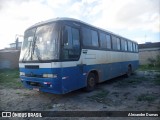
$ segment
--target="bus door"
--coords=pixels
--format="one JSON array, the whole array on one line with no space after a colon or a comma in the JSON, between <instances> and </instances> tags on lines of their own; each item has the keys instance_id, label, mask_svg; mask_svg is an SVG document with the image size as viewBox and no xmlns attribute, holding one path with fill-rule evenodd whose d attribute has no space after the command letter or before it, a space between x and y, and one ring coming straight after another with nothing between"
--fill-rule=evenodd
<instances>
[{"instance_id":1,"label":"bus door","mask_svg":"<svg viewBox=\"0 0 160 120\"><path fill-rule=\"evenodd\" d=\"M80 75L80 70L78 66L76 65L79 63L80 53L81 52L80 47L80 36L79 29L75 27L72 27L68 25L65 25L63 29L63 33L62 34L63 38L62 45L62 58L63 62L62 63L62 80L63 88L64 92L70 92L68 91L74 90L79 88L79 84L78 83L81 78Z\"/></svg>"}]
</instances>

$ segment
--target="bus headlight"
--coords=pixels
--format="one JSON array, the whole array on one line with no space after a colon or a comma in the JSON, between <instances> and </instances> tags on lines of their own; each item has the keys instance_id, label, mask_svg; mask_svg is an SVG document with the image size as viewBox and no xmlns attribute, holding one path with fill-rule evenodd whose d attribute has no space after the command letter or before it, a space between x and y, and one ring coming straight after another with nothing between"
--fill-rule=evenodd
<instances>
[{"instance_id":1,"label":"bus headlight","mask_svg":"<svg viewBox=\"0 0 160 120\"><path fill-rule=\"evenodd\" d=\"M25 76L25 73L24 72L20 72L20 76Z\"/></svg>"},{"instance_id":2,"label":"bus headlight","mask_svg":"<svg viewBox=\"0 0 160 120\"><path fill-rule=\"evenodd\" d=\"M57 74L43 74L43 77L46 78L57 78Z\"/></svg>"}]
</instances>

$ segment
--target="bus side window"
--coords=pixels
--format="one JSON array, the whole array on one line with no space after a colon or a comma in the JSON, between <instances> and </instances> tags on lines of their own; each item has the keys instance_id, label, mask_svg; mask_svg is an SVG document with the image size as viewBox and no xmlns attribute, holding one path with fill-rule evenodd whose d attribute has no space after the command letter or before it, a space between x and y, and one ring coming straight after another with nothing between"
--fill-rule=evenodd
<instances>
[{"instance_id":1,"label":"bus side window","mask_svg":"<svg viewBox=\"0 0 160 120\"><path fill-rule=\"evenodd\" d=\"M92 46L91 32L91 30L87 28L83 27L82 29L82 33L83 43L84 46Z\"/></svg>"},{"instance_id":2,"label":"bus side window","mask_svg":"<svg viewBox=\"0 0 160 120\"><path fill-rule=\"evenodd\" d=\"M100 33L100 47L103 48L111 49L111 38L109 34Z\"/></svg>"},{"instance_id":3,"label":"bus side window","mask_svg":"<svg viewBox=\"0 0 160 120\"><path fill-rule=\"evenodd\" d=\"M128 49L127 41L125 39L125 51L129 50Z\"/></svg>"},{"instance_id":4,"label":"bus side window","mask_svg":"<svg viewBox=\"0 0 160 120\"><path fill-rule=\"evenodd\" d=\"M75 54L76 55L78 56L80 53L80 44L79 31L78 29L72 28L72 36L73 48L75 51L74 50Z\"/></svg>"},{"instance_id":5,"label":"bus side window","mask_svg":"<svg viewBox=\"0 0 160 120\"><path fill-rule=\"evenodd\" d=\"M104 33L100 33L100 47L103 48L107 48L107 43L106 38Z\"/></svg>"},{"instance_id":6,"label":"bus side window","mask_svg":"<svg viewBox=\"0 0 160 120\"><path fill-rule=\"evenodd\" d=\"M121 41L121 50L123 51L127 51L127 41L126 40L122 38Z\"/></svg>"},{"instance_id":7,"label":"bus side window","mask_svg":"<svg viewBox=\"0 0 160 120\"><path fill-rule=\"evenodd\" d=\"M131 51L133 51L133 46L131 41Z\"/></svg>"},{"instance_id":8,"label":"bus side window","mask_svg":"<svg viewBox=\"0 0 160 120\"><path fill-rule=\"evenodd\" d=\"M133 52L135 52L135 43L133 43Z\"/></svg>"},{"instance_id":9,"label":"bus side window","mask_svg":"<svg viewBox=\"0 0 160 120\"><path fill-rule=\"evenodd\" d=\"M89 28L84 27L83 26L82 31L83 45L89 47L98 47L99 46L98 39L98 35L97 31L88 29Z\"/></svg>"},{"instance_id":10,"label":"bus side window","mask_svg":"<svg viewBox=\"0 0 160 120\"><path fill-rule=\"evenodd\" d=\"M121 50L124 51L125 51L125 40L121 38Z\"/></svg>"},{"instance_id":11,"label":"bus side window","mask_svg":"<svg viewBox=\"0 0 160 120\"><path fill-rule=\"evenodd\" d=\"M135 45L135 52L137 52L137 50L136 45L138 44L134 43Z\"/></svg>"},{"instance_id":12,"label":"bus side window","mask_svg":"<svg viewBox=\"0 0 160 120\"><path fill-rule=\"evenodd\" d=\"M120 38L117 37L117 50L120 50Z\"/></svg>"},{"instance_id":13,"label":"bus side window","mask_svg":"<svg viewBox=\"0 0 160 120\"><path fill-rule=\"evenodd\" d=\"M120 50L120 39L115 36L112 36L112 42L113 50Z\"/></svg>"},{"instance_id":14,"label":"bus side window","mask_svg":"<svg viewBox=\"0 0 160 120\"><path fill-rule=\"evenodd\" d=\"M63 46L62 55L63 59L75 59L79 58L80 51L80 47L79 34L79 30L75 28L73 28L69 26L65 26L63 37Z\"/></svg>"},{"instance_id":15,"label":"bus side window","mask_svg":"<svg viewBox=\"0 0 160 120\"><path fill-rule=\"evenodd\" d=\"M92 46L97 47L99 46L98 41L98 35L97 31L91 30L92 38Z\"/></svg>"},{"instance_id":16,"label":"bus side window","mask_svg":"<svg viewBox=\"0 0 160 120\"><path fill-rule=\"evenodd\" d=\"M138 52L138 44L136 44L136 52Z\"/></svg>"},{"instance_id":17,"label":"bus side window","mask_svg":"<svg viewBox=\"0 0 160 120\"><path fill-rule=\"evenodd\" d=\"M117 50L117 40L115 36L112 36L112 46L113 50Z\"/></svg>"},{"instance_id":18,"label":"bus side window","mask_svg":"<svg viewBox=\"0 0 160 120\"><path fill-rule=\"evenodd\" d=\"M71 49L72 47L72 36L71 27L67 26L65 26L64 35L63 44L65 49Z\"/></svg>"},{"instance_id":19,"label":"bus side window","mask_svg":"<svg viewBox=\"0 0 160 120\"><path fill-rule=\"evenodd\" d=\"M127 43L128 43L128 51L131 51L131 48L129 40Z\"/></svg>"},{"instance_id":20,"label":"bus side window","mask_svg":"<svg viewBox=\"0 0 160 120\"><path fill-rule=\"evenodd\" d=\"M108 49L111 49L111 38L109 34L106 34L107 46Z\"/></svg>"},{"instance_id":21,"label":"bus side window","mask_svg":"<svg viewBox=\"0 0 160 120\"><path fill-rule=\"evenodd\" d=\"M132 52L133 50L132 42L128 41L128 51Z\"/></svg>"}]
</instances>

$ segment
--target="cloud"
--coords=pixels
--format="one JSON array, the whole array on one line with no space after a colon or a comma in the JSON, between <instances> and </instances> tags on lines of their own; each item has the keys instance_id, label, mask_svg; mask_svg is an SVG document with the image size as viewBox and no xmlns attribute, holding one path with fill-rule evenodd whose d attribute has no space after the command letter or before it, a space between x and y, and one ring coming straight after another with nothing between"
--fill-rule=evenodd
<instances>
[{"instance_id":1,"label":"cloud","mask_svg":"<svg viewBox=\"0 0 160 120\"><path fill-rule=\"evenodd\" d=\"M152 39L154 39L151 37L149 37L145 35L141 37L134 37L133 39L137 41L139 41L139 43L142 43L151 42L151 41L152 40L152 43L153 42L157 42L153 40Z\"/></svg>"},{"instance_id":2,"label":"cloud","mask_svg":"<svg viewBox=\"0 0 160 120\"><path fill-rule=\"evenodd\" d=\"M42 0L43 2L42 3L48 4L46 5L54 9L61 7L63 10L63 6L67 4L70 4L71 1L69 0Z\"/></svg>"},{"instance_id":3,"label":"cloud","mask_svg":"<svg viewBox=\"0 0 160 120\"><path fill-rule=\"evenodd\" d=\"M160 4L158 2L160 1L158 0L139 0L139 2L135 1L130 2L127 4L122 8L117 13L116 19L118 23L119 23L124 26L122 27L126 27L130 26L131 29L141 29L152 30L154 32L159 32L159 24L160 18L159 13L160 15L158 8L159 10Z\"/></svg>"},{"instance_id":4,"label":"cloud","mask_svg":"<svg viewBox=\"0 0 160 120\"><path fill-rule=\"evenodd\" d=\"M91 24L114 32L119 31L119 33L123 35L129 31L134 31L134 34L140 30L145 32L146 31L150 31L150 33L160 33L160 0L22 0L0 0L0 38L1 42L3 39L4 43L0 44L0 49L6 45L15 41L15 34L23 34L24 30L30 26L38 22L57 17L67 17L76 18ZM160 39L160 37L156 37L156 39ZM139 36L139 38L141 37L143 36Z\"/></svg>"},{"instance_id":5,"label":"cloud","mask_svg":"<svg viewBox=\"0 0 160 120\"><path fill-rule=\"evenodd\" d=\"M120 0L107 1L105 0L100 3L102 13L101 14L101 18L95 20L94 24L95 24L102 27L103 26L110 29L125 29L132 30L139 29L146 30L150 30L154 32L159 32L160 16L160 1L158 0L137 0L139 1L133 0L127 0L119 1Z\"/></svg>"},{"instance_id":6,"label":"cloud","mask_svg":"<svg viewBox=\"0 0 160 120\"><path fill-rule=\"evenodd\" d=\"M1 49L4 46L9 46L7 45L15 41L15 35L18 34L23 35L24 31L30 26L38 22L49 19L55 17L55 15L53 11L47 7L47 5L41 3L36 1L29 1L21 2L10 0L12 1L2 2L4 3L3 8L0 12L1 19L0 20L0 31L1 35L0 37L1 41L4 41L0 46Z\"/></svg>"},{"instance_id":7,"label":"cloud","mask_svg":"<svg viewBox=\"0 0 160 120\"><path fill-rule=\"evenodd\" d=\"M76 18L86 22L89 23L96 19L98 17L99 17L101 10L99 3L100 5L100 1L98 0L81 0L83 1L78 0L80 1L76 1L71 4L70 5L70 6L65 12L68 16L72 18Z\"/></svg>"}]
</instances>

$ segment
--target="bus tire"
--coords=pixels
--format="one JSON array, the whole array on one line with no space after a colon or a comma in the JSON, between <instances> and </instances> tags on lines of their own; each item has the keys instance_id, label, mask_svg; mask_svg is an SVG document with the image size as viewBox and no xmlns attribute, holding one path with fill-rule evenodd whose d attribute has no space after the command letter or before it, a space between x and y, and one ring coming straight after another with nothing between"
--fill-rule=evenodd
<instances>
[{"instance_id":1,"label":"bus tire","mask_svg":"<svg viewBox=\"0 0 160 120\"><path fill-rule=\"evenodd\" d=\"M95 74L91 73L90 72L87 78L87 85L85 89L87 92L93 91L95 89L96 83L96 78Z\"/></svg>"},{"instance_id":2,"label":"bus tire","mask_svg":"<svg viewBox=\"0 0 160 120\"><path fill-rule=\"evenodd\" d=\"M132 73L132 69L131 65L128 66L127 75L126 73L127 77L130 77Z\"/></svg>"}]
</instances>

